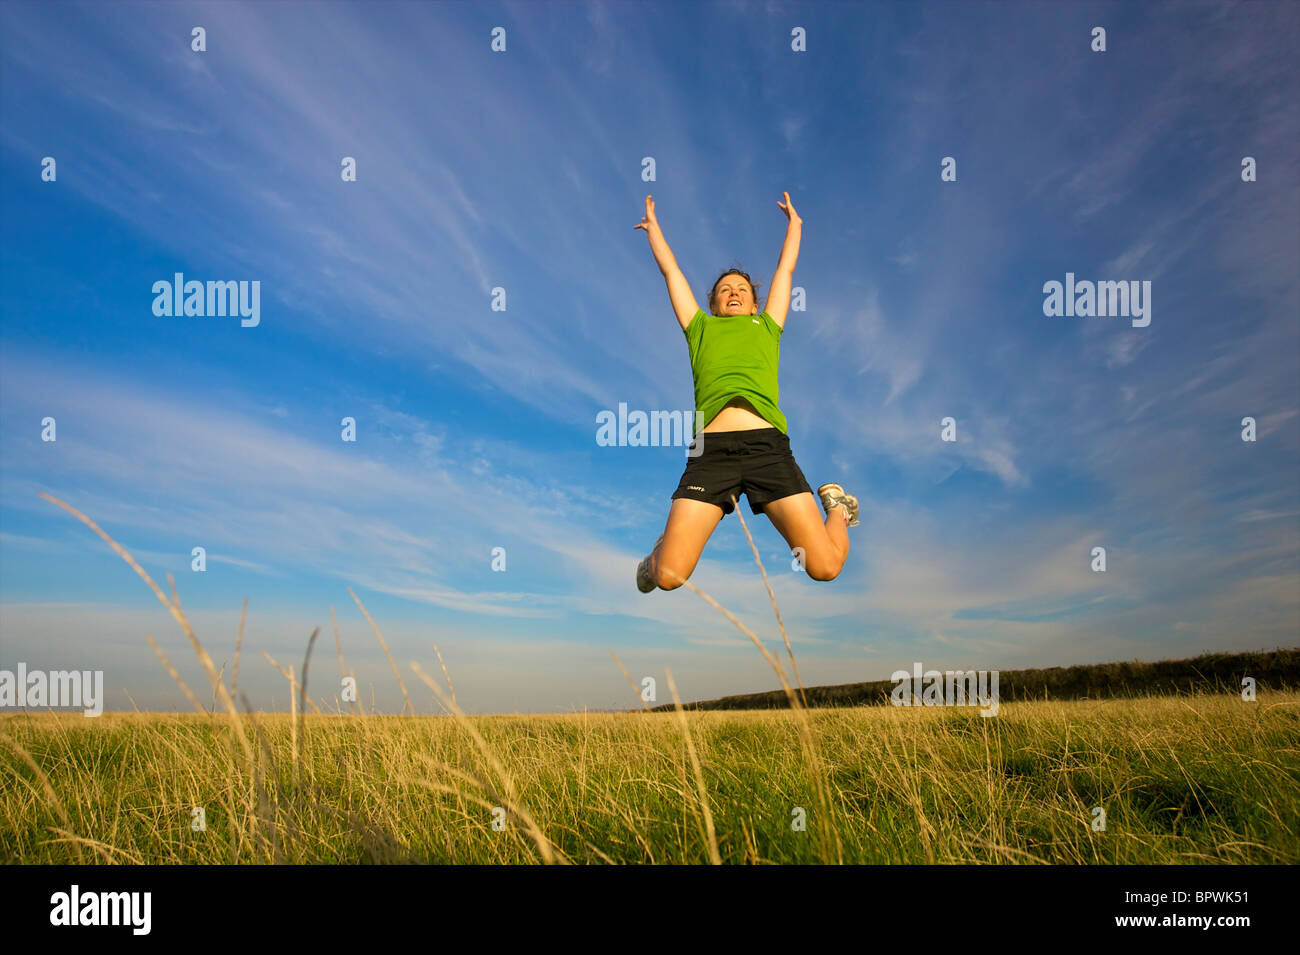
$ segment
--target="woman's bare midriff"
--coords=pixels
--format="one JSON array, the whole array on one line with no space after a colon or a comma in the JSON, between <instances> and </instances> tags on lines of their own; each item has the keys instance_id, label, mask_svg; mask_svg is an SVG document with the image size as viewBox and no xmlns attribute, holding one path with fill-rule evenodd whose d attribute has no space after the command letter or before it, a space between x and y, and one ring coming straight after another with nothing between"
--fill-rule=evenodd
<instances>
[{"instance_id":1,"label":"woman's bare midriff","mask_svg":"<svg viewBox=\"0 0 1300 955\"><path fill-rule=\"evenodd\" d=\"M775 427L772 424L757 414L752 404L742 397L734 397L728 403L701 431L710 432L752 430Z\"/></svg>"}]
</instances>

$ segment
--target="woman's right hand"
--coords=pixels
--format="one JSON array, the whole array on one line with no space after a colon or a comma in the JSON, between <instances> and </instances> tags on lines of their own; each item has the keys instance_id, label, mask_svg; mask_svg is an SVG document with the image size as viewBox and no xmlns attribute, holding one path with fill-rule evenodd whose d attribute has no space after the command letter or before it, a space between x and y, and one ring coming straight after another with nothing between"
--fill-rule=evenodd
<instances>
[{"instance_id":1,"label":"woman's right hand","mask_svg":"<svg viewBox=\"0 0 1300 955\"><path fill-rule=\"evenodd\" d=\"M645 202L646 211L641 223L637 224L633 229L643 229L649 232L652 228L657 229L658 224L654 208L654 202L651 195L647 195Z\"/></svg>"}]
</instances>

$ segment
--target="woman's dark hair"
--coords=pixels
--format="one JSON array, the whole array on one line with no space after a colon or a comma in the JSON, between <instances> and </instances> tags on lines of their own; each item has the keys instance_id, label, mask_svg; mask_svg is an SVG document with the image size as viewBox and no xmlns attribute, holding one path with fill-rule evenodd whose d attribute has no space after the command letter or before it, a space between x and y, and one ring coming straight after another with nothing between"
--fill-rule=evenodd
<instances>
[{"instance_id":1,"label":"woman's dark hair","mask_svg":"<svg viewBox=\"0 0 1300 955\"><path fill-rule=\"evenodd\" d=\"M713 286L709 296L710 314L717 314L717 310L715 306L715 302L718 286L727 275L736 274L742 277L749 283L755 304L757 301L757 292L758 284L753 281L747 272L740 269L730 269L718 277Z\"/></svg>"}]
</instances>

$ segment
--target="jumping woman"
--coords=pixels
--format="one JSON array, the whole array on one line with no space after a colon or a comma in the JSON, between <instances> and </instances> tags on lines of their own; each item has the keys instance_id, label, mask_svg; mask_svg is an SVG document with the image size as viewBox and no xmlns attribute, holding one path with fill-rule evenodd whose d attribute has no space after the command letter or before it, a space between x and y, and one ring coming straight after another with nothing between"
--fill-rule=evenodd
<instances>
[{"instance_id":1,"label":"jumping woman","mask_svg":"<svg viewBox=\"0 0 1300 955\"><path fill-rule=\"evenodd\" d=\"M807 481L791 453L785 417L778 407L779 344L789 308L792 279L800 245L802 221L794 210L787 191L778 205L788 218L787 234L764 310L758 313L755 287L748 274L737 269L726 271L715 282L709 296L710 314L701 310L657 222L652 196L646 196L644 220L634 227L645 230L688 346L694 382L695 426L689 461L675 492L664 532L636 570L639 591L672 590L691 575L713 530L744 493L754 514L765 513L793 551L802 550L804 570L815 580L830 581L840 573L849 551L847 527L858 525L858 500L837 484L823 484L817 492L827 516L822 517Z\"/></svg>"}]
</instances>

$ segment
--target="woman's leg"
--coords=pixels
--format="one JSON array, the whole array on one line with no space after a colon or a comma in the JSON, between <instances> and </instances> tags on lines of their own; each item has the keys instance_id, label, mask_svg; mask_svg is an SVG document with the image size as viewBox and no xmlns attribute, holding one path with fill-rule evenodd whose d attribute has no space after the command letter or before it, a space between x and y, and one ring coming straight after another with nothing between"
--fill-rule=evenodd
<instances>
[{"instance_id":1,"label":"woman's leg","mask_svg":"<svg viewBox=\"0 0 1300 955\"><path fill-rule=\"evenodd\" d=\"M804 568L812 579L823 581L833 580L840 572L850 550L847 527L848 511L844 506L831 507L824 520L813 493L803 492L768 502L762 509L793 550L802 548L804 555Z\"/></svg>"},{"instance_id":2,"label":"woman's leg","mask_svg":"<svg viewBox=\"0 0 1300 955\"><path fill-rule=\"evenodd\" d=\"M716 505L687 498L677 498L672 503L662 542L651 556L651 568L656 582L662 590L673 590L681 585L678 575L684 580L690 577L709 538L724 515L723 509Z\"/></svg>"}]
</instances>

